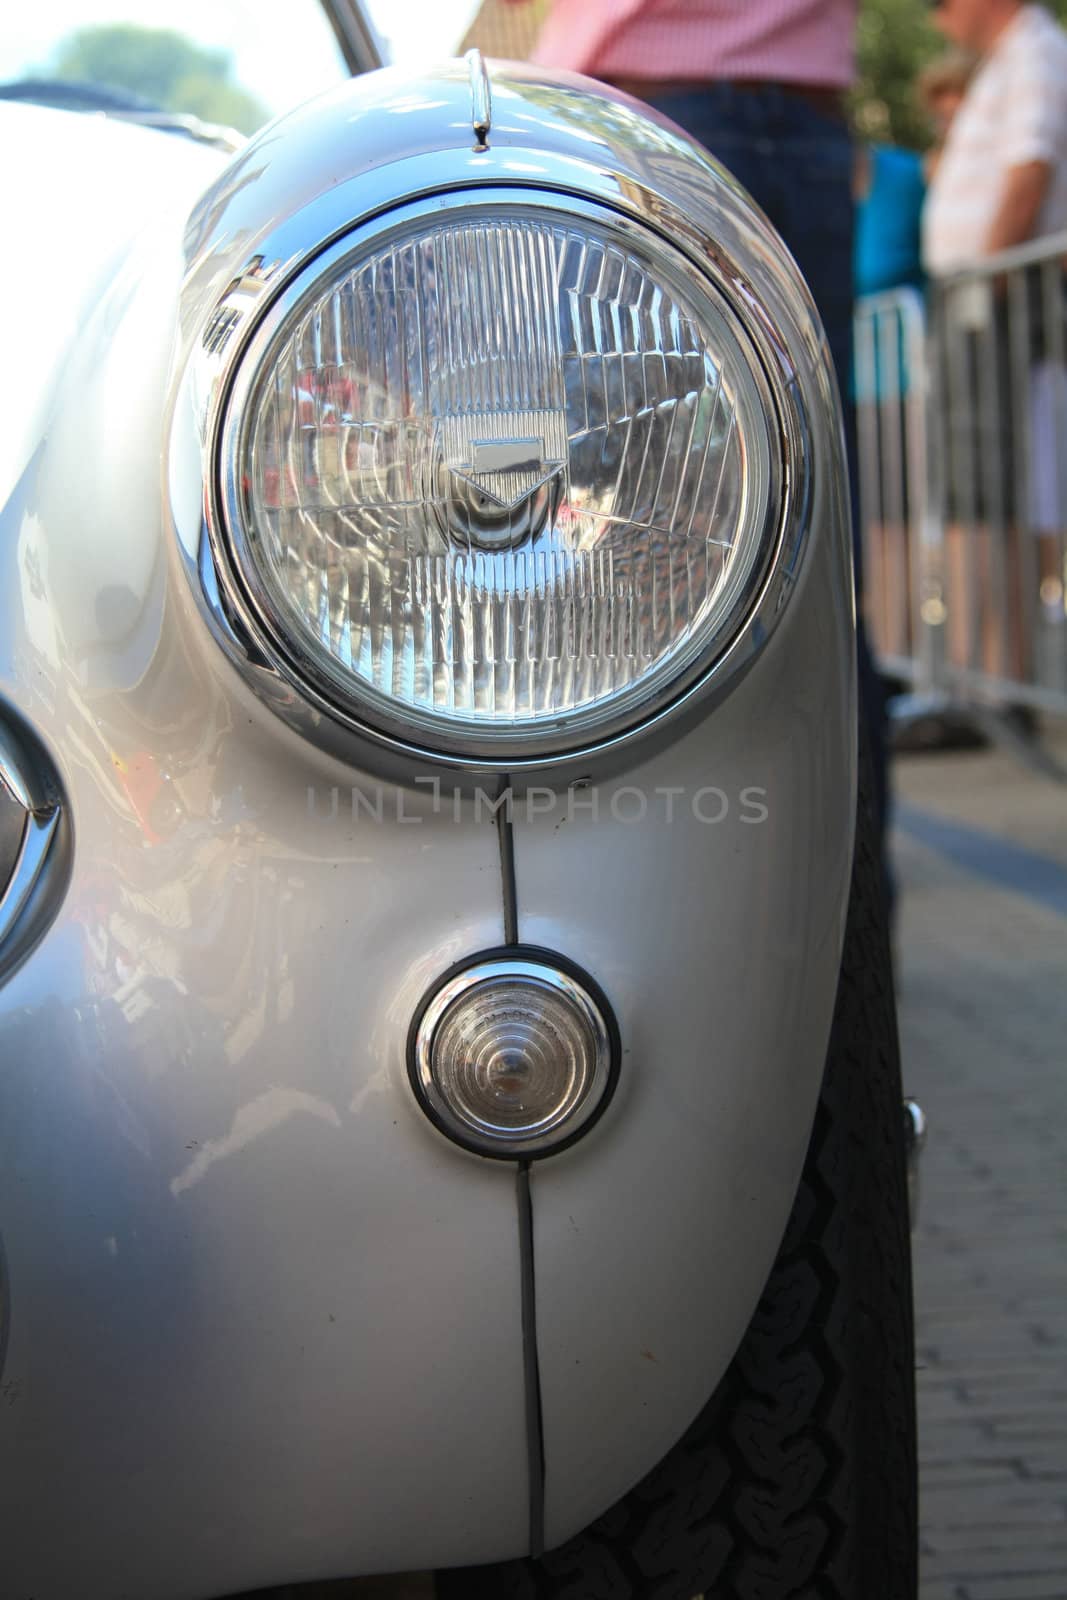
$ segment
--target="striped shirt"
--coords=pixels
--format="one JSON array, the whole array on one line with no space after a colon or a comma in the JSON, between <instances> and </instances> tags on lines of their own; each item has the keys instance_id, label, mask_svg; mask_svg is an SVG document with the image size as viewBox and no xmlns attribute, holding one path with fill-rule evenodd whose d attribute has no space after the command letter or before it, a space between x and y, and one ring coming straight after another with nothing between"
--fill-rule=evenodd
<instances>
[{"instance_id":1,"label":"striped shirt","mask_svg":"<svg viewBox=\"0 0 1067 1600\"><path fill-rule=\"evenodd\" d=\"M928 193L923 222L923 259L928 270L938 274L973 263L988 253L987 243L1002 195L1005 176L1010 168L1037 161L1048 163L1054 170L1033 234L1036 238L1067 228L1067 34L1041 5L1025 4L999 37L973 80L963 104L952 124Z\"/></svg>"},{"instance_id":2,"label":"striped shirt","mask_svg":"<svg viewBox=\"0 0 1067 1600\"><path fill-rule=\"evenodd\" d=\"M555 0L532 57L536 62L604 78L652 80L766 81L846 88L853 82L856 0Z\"/></svg>"}]
</instances>

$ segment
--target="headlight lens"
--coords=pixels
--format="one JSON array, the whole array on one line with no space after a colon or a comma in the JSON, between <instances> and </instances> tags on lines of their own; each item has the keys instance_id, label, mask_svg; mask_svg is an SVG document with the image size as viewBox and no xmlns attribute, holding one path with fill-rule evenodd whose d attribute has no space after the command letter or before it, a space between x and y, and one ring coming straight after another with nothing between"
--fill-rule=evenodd
<instances>
[{"instance_id":1,"label":"headlight lens","mask_svg":"<svg viewBox=\"0 0 1067 1600\"><path fill-rule=\"evenodd\" d=\"M232 551L248 591L277 644L321 694L347 714L418 747L500 758L568 751L638 724L723 651L747 610L769 554L777 464L767 392L745 335L709 282L673 246L605 212L485 200L464 204L461 221L438 211L342 245L307 271L269 315L243 361L223 434L224 506Z\"/></svg>"}]
</instances>

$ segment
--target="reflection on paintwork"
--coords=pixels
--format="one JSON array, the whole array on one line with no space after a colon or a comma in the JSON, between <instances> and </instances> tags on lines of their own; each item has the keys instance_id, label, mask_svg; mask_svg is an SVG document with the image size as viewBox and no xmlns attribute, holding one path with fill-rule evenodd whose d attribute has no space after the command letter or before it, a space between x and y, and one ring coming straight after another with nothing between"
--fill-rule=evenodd
<instances>
[{"instance_id":1,"label":"reflection on paintwork","mask_svg":"<svg viewBox=\"0 0 1067 1600\"><path fill-rule=\"evenodd\" d=\"M387 1073L383 1071L371 1076L360 1086L352 1097L348 1108L353 1116L359 1116L369 1098L373 1095L380 1095L388 1093L389 1085Z\"/></svg>"},{"instance_id":2,"label":"reflection on paintwork","mask_svg":"<svg viewBox=\"0 0 1067 1600\"><path fill-rule=\"evenodd\" d=\"M187 1148L195 1148L196 1153L182 1171L170 1181L170 1190L175 1197L197 1184L213 1165L245 1150L249 1145L271 1133L289 1118L301 1114L316 1117L337 1130L341 1127L340 1119L335 1109L321 1098L293 1089L272 1088L240 1107L235 1115L229 1132L222 1137L201 1142L193 1139Z\"/></svg>"}]
</instances>

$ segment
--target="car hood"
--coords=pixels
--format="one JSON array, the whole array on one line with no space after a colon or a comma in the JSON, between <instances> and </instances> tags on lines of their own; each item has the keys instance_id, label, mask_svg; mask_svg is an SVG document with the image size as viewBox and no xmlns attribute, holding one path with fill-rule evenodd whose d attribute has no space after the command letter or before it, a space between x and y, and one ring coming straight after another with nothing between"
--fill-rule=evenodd
<instances>
[{"instance_id":1,"label":"car hood","mask_svg":"<svg viewBox=\"0 0 1067 1600\"><path fill-rule=\"evenodd\" d=\"M228 159L221 151L97 114L74 113L19 103L0 103L0 214L9 220L9 245L0 264L0 303L6 369L13 376L0 397L0 503L5 502L45 427L72 340L123 268L135 243L164 217L185 216Z\"/></svg>"}]
</instances>

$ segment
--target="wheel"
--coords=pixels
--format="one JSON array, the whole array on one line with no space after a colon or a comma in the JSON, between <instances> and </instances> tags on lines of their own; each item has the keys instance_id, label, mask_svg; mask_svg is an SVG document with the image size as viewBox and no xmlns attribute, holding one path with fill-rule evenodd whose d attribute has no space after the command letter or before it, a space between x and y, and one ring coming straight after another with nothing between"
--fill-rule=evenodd
<instances>
[{"instance_id":1,"label":"wheel","mask_svg":"<svg viewBox=\"0 0 1067 1600\"><path fill-rule=\"evenodd\" d=\"M910 1244L899 1060L891 963L873 819L862 786L844 951L828 1057L809 1149L787 1231L754 1317L723 1381L695 1423L656 1468L613 1508L564 1546L536 1559L437 1574L438 1600L690 1600L701 1593L714 1600L914 1600L917 1588L917 1494Z\"/></svg>"}]
</instances>

